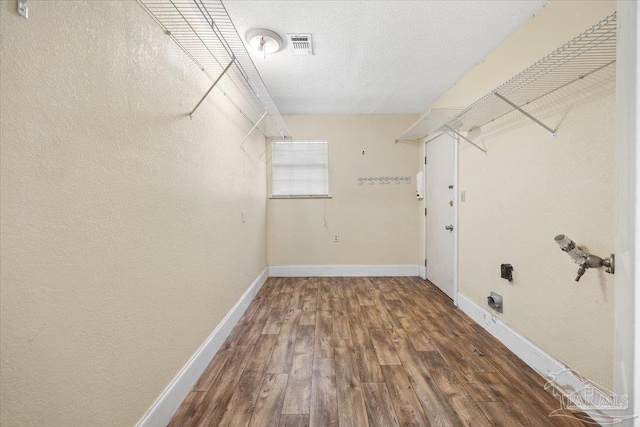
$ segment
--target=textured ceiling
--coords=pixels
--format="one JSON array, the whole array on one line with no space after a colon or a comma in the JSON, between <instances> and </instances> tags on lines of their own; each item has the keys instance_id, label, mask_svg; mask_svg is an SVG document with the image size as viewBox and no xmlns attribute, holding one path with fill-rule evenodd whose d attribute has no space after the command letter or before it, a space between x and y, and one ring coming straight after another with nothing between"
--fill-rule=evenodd
<instances>
[{"instance_id":1,"label":"textured ceiling","mask_svg":"<svg viewBox=\"0 0 640 427\"><path fill-rule=\"evenodd\" d=\"M226 0L225 5L241 36L251 29L266 28L278 33L285 39L287 33L312 33L314 56L293 56L288 43L283 50L264 58L259 54L252 55L272 97L282 114L399 114L420 112L525 22L545 4L547 0L506 1L262 1Z\"/></svg>"}]
</instances>

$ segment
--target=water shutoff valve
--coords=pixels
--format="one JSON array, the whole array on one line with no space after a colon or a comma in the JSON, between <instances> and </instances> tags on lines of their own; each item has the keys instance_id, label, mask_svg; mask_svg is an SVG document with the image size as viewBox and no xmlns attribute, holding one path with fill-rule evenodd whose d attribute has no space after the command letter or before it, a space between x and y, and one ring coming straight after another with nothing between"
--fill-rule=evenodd
<instances>
[{"instance_id":1,"label":"water shutoff valve","mask_svg":"<svg viewBox=\"0 0 640 427\"><path fill-rule=\"evenodd\" d=\"M605 267L607 273L614 274L615 270L615 258L613 253L607 258L601 258L584 251L569 238L565 234L560 234L555 237L556 242L562 251L566 252L571 258L579 266L575 280L577 282L585 273L587 269L592 268Z\"/></svg>"}]
</instances>

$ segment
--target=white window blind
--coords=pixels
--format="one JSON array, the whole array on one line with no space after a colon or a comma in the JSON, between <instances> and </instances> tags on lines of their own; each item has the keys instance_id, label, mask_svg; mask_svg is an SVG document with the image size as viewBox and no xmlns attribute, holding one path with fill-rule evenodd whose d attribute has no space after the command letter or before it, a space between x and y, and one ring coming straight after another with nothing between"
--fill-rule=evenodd
<instances>
[{"instance_id":1,"label":"white window blind","mask_svg":"<svg viewBox=\"0 0 640 427\"><path fill-rule=\"evenodd\" d=\"M274 141L272 145L272 196L327 196L329 192L328 187L328 145L326 141Z\"/></svg>"}]
</instances>

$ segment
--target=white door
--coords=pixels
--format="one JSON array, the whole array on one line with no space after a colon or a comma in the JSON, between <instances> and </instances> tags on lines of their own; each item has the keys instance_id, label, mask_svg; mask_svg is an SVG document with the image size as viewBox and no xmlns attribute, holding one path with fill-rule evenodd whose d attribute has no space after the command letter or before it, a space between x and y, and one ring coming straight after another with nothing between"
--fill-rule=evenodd
<instances>
[{"instance_id":1,"label":"white door","mask_svg":"<svg viewBox=\"0 0 640 427\"><path fill-rule=\"evenodd\" d=\"M451 298L455 300L455 282L454 277L455 267L456 213L457 193L456 183L457 141L449 134L445 134L427 143L425 149L427 158L425 176L426 226L426 278L439 288Z\"/></svg>"}]
</instances>

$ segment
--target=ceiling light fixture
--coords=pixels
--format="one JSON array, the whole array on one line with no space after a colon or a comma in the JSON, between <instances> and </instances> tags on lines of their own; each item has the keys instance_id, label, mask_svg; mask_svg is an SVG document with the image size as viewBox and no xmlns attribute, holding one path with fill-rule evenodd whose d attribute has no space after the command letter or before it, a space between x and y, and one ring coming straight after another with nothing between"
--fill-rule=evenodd
<instances>
[{"instance_id":1,"label":"ceiling light fixture","mask_svg":"<svg viewBox=\"0 0 640 427\"><path fill-rule=\"evenodd\" d=\"M281 49L283 45L282 38L276 33L270 30L264 29L256 29L248 32L246 35L246 40L250 47L257 52L262 53L265 58L267 54L275 53Z\"/></svg>"}]
</instances>

